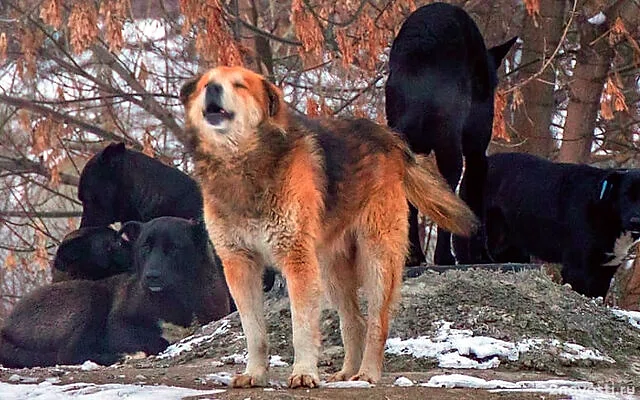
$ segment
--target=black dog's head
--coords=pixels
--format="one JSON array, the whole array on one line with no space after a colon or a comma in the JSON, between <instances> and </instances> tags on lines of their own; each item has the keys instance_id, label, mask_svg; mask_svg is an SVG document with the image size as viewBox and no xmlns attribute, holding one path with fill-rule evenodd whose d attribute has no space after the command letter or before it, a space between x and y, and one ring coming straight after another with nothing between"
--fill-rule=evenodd
<instances>
[{"instance_id":1,"label":"black dog's head","mask_svg":"<svg viewBox=\"0 0 640 400\"><path fill-rule=\"evenodd\" d=\"M487 50L488 55L487 59L490 69L490 75L491 85L494 90L498 83L497 72L504 58L518 39L518 37L516 36L505 42L499 45L493 47Z\"/></svg>"},{"instance_id":2,"label":"black dog's head","mask_svg":"<svg viewBox=\"0 0 640 400\"><path fill-rule=\"evenodd\" d=\"M122 164L122 158L126 151L124 143L112 143L98 153L88 161L81 174L78 189L78 197L83 205L83 213L80 227L95 226L105 226L120 220L119 216L115 214L117 209L117 196L119 188L118 178L121 174Z\"/></svg>"},{"instance_id":3,"label":"black dog's head","mask_svg":"<svg viewBox=\"0 0 640 400\"><path fill-rule=\"evenodd\" d=\"M121 229L121 233L133 242L133 253L134 263L141 287L152 294L159 294L182 297L193 293L193 287L199 284L198 280L200 260L206 250L207 241L208 237L203 223L197 223L186 219L174 217L160 217L145 223L131 221L124 224Z\"/></svg>"},{"instance_id":4,"label":"black dog's head","mask_svg":"<svg viewBox=\"0 0 640 400\"><path fill-rule=\"evenodd\" d=\"M636 236L640 235L640 169L634 169L632 170L615 170L608 174L601 182L597 190L598 201L610 205L619 217L622 231L630 232Z\"/></svg>"},{"instance_id":5,"label":"black dog's head","mask_svg":"<svg viewBox=\"0 0 640 400\"><path fill-rule=\"evenodd\" d=\"M74 279L83 279L98 280L124 272L133 270L131 244L126 240L115 230L109 227L89 227L78 229L66 235L56 251L53 266L53 277L54 281Z\"/></svg>"}]
</instances>

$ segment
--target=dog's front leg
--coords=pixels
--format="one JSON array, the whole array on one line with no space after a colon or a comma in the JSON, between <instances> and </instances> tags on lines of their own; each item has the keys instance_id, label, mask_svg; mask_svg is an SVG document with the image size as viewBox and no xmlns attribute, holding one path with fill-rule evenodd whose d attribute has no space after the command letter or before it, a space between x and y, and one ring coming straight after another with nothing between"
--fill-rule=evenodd
<instances>
[{"instance_id":1,"label":"dog's front leg","mask_svg":"<svg viewBox=\"0 0 640 400\"><path fill-rule=\"evenodd\" d=\"M235 302L240 315L243 331L246 337L248 354L248 361L244 374L238 375L232 379L231 386L238 387L267 386L268 381L267 377L268 363L268 344L263 305L262 277L264 267L256 262L255 258L245 252L237 251L230 251L226 249L220 248L218 253L222 262L225 276L231 294Z\"/></svg>"},{"instance_id":2,"label":"dog's front leg","mask_svg":"<svg viewBox=\"0 0 640 400\"><path fill-rule=\"evenodd\" d=\"M290 388L303 387L313 388L319 386L319 378L317 365L320 341L319 317L320 313L321 289L320 272L317 257L314 251L300 247L295 247L281 258L282 272L286 278L291 307L293 335L294 359L293 371L287 382Z\"/></svg>"}]
</instances>

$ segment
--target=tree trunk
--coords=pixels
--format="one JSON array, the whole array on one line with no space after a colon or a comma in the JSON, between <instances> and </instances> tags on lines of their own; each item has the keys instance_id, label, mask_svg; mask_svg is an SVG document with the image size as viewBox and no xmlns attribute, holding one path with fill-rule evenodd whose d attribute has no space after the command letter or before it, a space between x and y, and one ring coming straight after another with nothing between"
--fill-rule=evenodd
<instances>
[{"instance_id":1,"label":"tree trunk","mask_svg":"<svg viewBox=\"0 0 640 400\"><path fill-rule=\"evenodd\" d=\"M567 109L567 116L563 132L563 138L557 161L573 163L585 163L589 157L604 83L605 83L613 56L613 50L609 44L606 36L602 36L609 28L609 21L598 25L589 23L586 16L579 16L578 21L578 27L580 35L580 48L577 53L576 60L576 66L569 87L570 94Z\"/></svg>"},{"instance_id":2,"label":"tree trunk","mask_svg":"<svg viewBox=\"0 0 640 400\"><path fill-rule=\"evenodd\" d=\"M548 157L553 149L553 140L549 129L554 108L554 88L553 84L556 80L553 67L549 66L538 78L528 83L521 90L524 101L515 112L513 142L523 142L515 150L538 155ZM565 1L557 0L540 0L540 14L534 18L526 15L521 38L524 42L521 63L520 76L525 78L538 72L556 47L561 39L564 23Z\"/></svg>"}]
</instances>

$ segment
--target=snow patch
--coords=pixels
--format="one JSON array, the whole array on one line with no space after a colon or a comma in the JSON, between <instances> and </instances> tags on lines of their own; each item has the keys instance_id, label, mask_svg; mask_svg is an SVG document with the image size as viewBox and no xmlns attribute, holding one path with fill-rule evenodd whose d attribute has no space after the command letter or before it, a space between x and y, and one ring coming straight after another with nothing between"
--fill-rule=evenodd
<instances>
[{"instance_id":1,"label":"snow patch","mask_svg":"<svg viewBox=\"0 0 640 400\"><path fill-rule=\"evenodd\" d=\"M89 360L88 360L81 364L80 369L84 371L91 371L96 370L101 368L101 366L94 362Z\"/></svg>"},{"instance_id":2,"label":"snow patch","mask_svg":"<svg viewBox=\"0 0 640 400\"><path fill-rule=\"evenodd\" d=\"M321 388L332 388L336 389L353 388L371 388L375 386L368 382L364 381L339 381L337 382L321 382L320 385Z\"/></svg>"},{"instance_id":3,"label":"snow patch","mask_svg":"<svg viewBox=\"0 0 640 400\"><path fill-rule=\"evenodd\" d=\"M224 364L231 364L236 365L247 364L248 359L248 355L245 351L245 353L241 354L236 353L229 355L221 357L220 361ZM281 356L277 355L271 355L269 361L269 367L288 367L289 365L287 362L283 361Z\"/></svg>"},{"instance_id":4,"label":"snow patch","mask_svg":"<svg viewBox=\"0 0 640 400\"><path fill-rule=\"evenodd\" d=\"M435 358L440 368L488 369L498 367L502 359L517 361L521 353L527 352L533 349L543 349L547 347L558 348L562 350L560 356L570 361L587 360L601 361L611 363L616 363L613 359L594 349L589 349L574 343L562 343L554 339L526 339L517 343L509 342L485 336L474 336L471 330L451 329L452 322L440 321L435 324L439 325L433 338L423 336L408 339L394 338L387 339L385 353L396 355L407 355L417 358Z\"/></svg>"},{"instance_id":5,"label":"snow patch","mask_svg":"<svg viewBox=\"0 0 640 400\"><path fill-rule=\"evenodd\" d=\"M409 379L403 376L399 377L394 381L394 386L405 387L409 387L414 386L414 382Z\"/></svg>"},{"instance_id":6,"label":"snow patch","mask_svg":"<svg viewBox=\"0 0 640 400\"><path fill-rule=\"evenodd\" d=\"M612 308L611 310L615 315L623 318L627 318L627 320L630 324L636 328L640 329L640 312L638 311L634 311L624 310Z\"/></svg>"},{"instance_id":7,"label":"snow patch","mask_svg":"<svg viewBox=\"0 0 640 400\"><path fill-rule=\"evenodd\" d=\"M209 374L205 376L205 380L210 381L214 383L226 386L230 385L233 375L227 372L221 372L217 373Z\"/></svg>"},{"instance_id":8,"label":"snow patch","mask_svg":"<svg viewBox=\"0 0 640 400\"><path fill-rule=\"evenodd\" d=\"M222 393L226 391L220 389L204 391L177 387L165 386L109 384L99 385L87 383L78 383L63 385L53 385L47 381L36 385L30 384L18 384L0 383L0 392L3 400L27 400L31 399L46 400L88 399L95 400L108 400L118 398L126 398L130 400L153 400L157 399L170 400L178 400L188 396L204 396Z\"/></svg>"},{"instance_id":9,"label":"snow patch","mask_svg":"<svg viewBox=\"0 0 640 400\"><path fill-rule=\"evenodd\" d=\"M270 357L270 367L288 367L289 365L287 362L283 361L281 356L277 355L273 355L271 356Z\"/></svg>"},{"instance_id":10,"label":"snow patch","mask_svg":"<svg viewBox=\"0 0 640 400\"><path fill-rule=\"evenodd\" d=\"M227 333L229 330L230 321L226 319L222 319L220 322L220 326L211 334L200 336L191 335L169 346L161 353L156 356L159 359L171 358L188 351L192 351L198 344L205 342L211 342L216 338Z\"/></svg>"},{"instance_id":11,"label":"snow patch","mask_svg":"<svg viewBox=\"0 0 640 400\"><path fill-rule=\"evenodd\" d=\"M438 375L431 377L427 383L420 384L420 386L429 387L456 388L493 389L528 389L543 390L564 388L581 389L586 389L594 387L593 383L585 381L554 380L540 381L523 381L513 382L501 380L488 380L472 376L461 374L452 374L450 375Z\"/></svg>"},{"instance_id":12,"label":"snow patch","mask_svg":"<svg viewBox=\"0 0 640 400\"><path fill-rule=\"evenodd\" d=\"M587 20L590 24L595 25L600 25L606 22L606 16L601 10L600 12L591 17Z\"/></svg>"}]
</instances>

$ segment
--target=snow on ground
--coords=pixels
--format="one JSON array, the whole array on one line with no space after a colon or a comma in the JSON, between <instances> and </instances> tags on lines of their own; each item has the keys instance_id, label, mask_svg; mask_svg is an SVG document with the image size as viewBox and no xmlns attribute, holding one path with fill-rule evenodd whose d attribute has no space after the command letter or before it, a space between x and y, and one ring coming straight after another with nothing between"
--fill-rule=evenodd
<instances>
[{"instance_id":1,"label":"snow on ground","mask_svg":"<svg viewBox=\"0 0 640 400\"><path fill-rule=\"evenodd\" d=\"M394 381L394 386L405 387L407 387L414 386L414 382L411 380L403 376L399 377Z\"/></svg>"},{"instance_id":2,"label":"snow on ground","mask_svg":"<svg viewBox=\"0 0 640 400\"><path fill-rule=\"evenodd\" d=\"M636 328L640 329L640 312L638 311L634 311L624 310L612 308L611 311L616 315L620 317L627 318L628 322L633 326Z\"/></svg>"},{"instance_id":3,"label":"snow on ground","mask_svg":"<svg viewBox=\"0 0 640 400\"><path fill-rule=\"evenodd\" d=\"M594 349L589 349L574 343L562 343L557 340L547 339L526 339L517 343L509 342L485 336L475 336L471 330L451 329L452 322L438 321L439 326L433 338L423 336L408 339L392 338L387 340L385 353L399 355L409 355L416 358L437 358L439 367L446 368L486 369L499 367L502 358L517 362L520 354L535 349L550 347L562 349L560 356L570 361L584 360L588 359L613 363L613 359Z\"/></svg>"},{"instance_id":4,"label":"snow on ground","mask_svg":"<svg viewBox=\"0 0 640 400\"><path fill-rule=\"evenodd\" d=\"M49 382L45 382L38 384L12 384L0 382L0 391L2 400L28 400L32 399L43 400L74 400L78 399L97 400L120 398L126 398L130 400L154 400L161 399L166 400L181 399L187 396L194 396L211 395L225 392L225 390L218 389L214 390L197 390L185 388L165 386L109 384L99 385L87 383L78 383L63 385L54 385Z\"/></svg>"},{"instance_id":5,"label":"snow on ground","mask_svg":"<svg viewBox=\"0 0 640 400\"><path fill-rule=\"evenodd\" d=\"M160 359L171 358L184 352L191 351L195 345L205 342L210 342L229 331L229 320L223 319L220 326L211 334L202 336L197 336L191 335L169 346L161 353L156 357Z\"/></svg>"},{"instance_id":6,"label":"snow on ground","mask_svg":"<svg viewBox=\"0 0 640 400\"><path fill-rule=\"evenodd\" d=\"M248 360L248 355L246 352L242 354L232 354L221 358L221 362L224 364L246 364ZM270 367L287 367L290 365L281 359L283 358L278 355L271 355L269 361Z\"/></svg>"},{"instance_id":7,"label":"snow on ground","mask_svg":"<svg viewBox=\"0 0 640 400\"><path fill-rule=\"evenodd\" d=\"M420 384L420 386L429 387L456 388L469 388L489 390L491 392L524 392L547 393L553 395L568 396L567 398L573 400L638 400L638 397L634 396L635 388L631 387L596 386L592 382L584 381L557 380L535 381L524 381L512 382L501 380L487 380L477 377L460 374L452 374L450 375L438 375L434 376L426 383Z\"/></svg>"},{"instance_id":8,"label":"snow on ground","mask_svg":"<svg viewBox=\"0 0 640 400\"><path fill-rule=\"evenodd\" d=\"M321 388L332 388L336 389L353 388L371 388L375 386L365 381L345 381L329 382L329 383L322 381L319 386Z\"/></svg>"}]
</instances>

